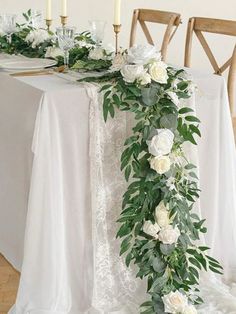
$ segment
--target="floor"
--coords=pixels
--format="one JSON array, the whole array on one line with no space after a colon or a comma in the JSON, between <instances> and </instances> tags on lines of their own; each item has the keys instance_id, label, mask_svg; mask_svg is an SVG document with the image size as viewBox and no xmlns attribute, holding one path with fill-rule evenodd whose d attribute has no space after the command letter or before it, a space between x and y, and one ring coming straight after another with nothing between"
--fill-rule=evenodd
<instances>
[{"instance_id":1,"label":"floor","mask_svg":"<svg viewBox=\"0 0 236 314\"><path fill-rule=\"evenodd\" d=\"M0 253L0 314L6 314L13 304L14 304L18 287L20 274L4 259L4 258Z\"/></svg>"}]
</instances>

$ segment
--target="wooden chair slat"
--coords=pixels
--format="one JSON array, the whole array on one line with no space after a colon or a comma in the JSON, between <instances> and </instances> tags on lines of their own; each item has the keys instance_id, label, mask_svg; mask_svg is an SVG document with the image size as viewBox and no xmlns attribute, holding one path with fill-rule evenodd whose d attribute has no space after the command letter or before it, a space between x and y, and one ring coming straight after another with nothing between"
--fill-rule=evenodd
<instances>
[{"instance_id":1,"label":"wooden chair slat","mask_svg":"<svg viewBox=\"0 0 236 314\"><path fill-rule=\"evenodd\" d=\"M236 21L224 20L207 18L203 18L199 17L200 18L196 18L195 23L195 30L197 30L210 33L221 34L225 35L236 36Z\"/></svg>"},{"instance_id":2,"label":"wooden chair slat","mask_svg":"<svg viewBox=\"0 0 236 314\"><path fill-rule=\"evenodd\" d=\"M202 32L219 34L222 35L228 35L236 37L236 21L213 19L209 18L197 17L193 17L189 19L186 38L185 49L185 54L184 65L189 68L191 64L192 42L193 38L193 34L195 33L203 48L207 56L210 61L215 73L220 75L229 68L228 83L228 93L231 112L233 115L233 108L236 103L235 91L236 83L236 45L235 45L232 57L227 60L221 67L219 67L215 58ZM234 117L235 122L236 124L236 120Z\"/></svg>"},{"instance_id":3,"label":"wooden chair slat","mask_svg":"<svg viewBox=\"0 0 236 314\"><path fill-rule=\"evenodd\" d=\"M154 45L154 43L151 36L149 31L145 22L141 20L140 22L139 20L142 29L144 33L149 44Z\"/></svg>"},{"instance_id":4,"label":"wooden chair slat","mask_svg":"<svg viewBox=\"0 0 236 314\"><path fill-rule=\"evenodd\" d=\"M177 26L179 25L181 21L180 18L180 14L172 12L161 11L157 10L139 9L140 13L139 14L139 20L148 22L157 23L157 21L161 24L168 24L173 15L175 16L175 20L173 22L175 26Z\"/></svg>"},{"instance_id":5,"label":"wooden chair slat","mask_svg":"<svg viewBox=\"0 0 236 314\"><path fill-rule=\"evenodd\" d=\"M136 40L137 26L138 22L139 22L147 40L149 44L154 45L154 42L149 31L148 27L146 23L147 22L162 24L167 25L161 45L161 51L164 62L166 60L167 50L169 44L176 32L178 27L181 22L180 14L172 12L168 12L156 10L140 9L135 9L133 15L130 37L130 48L135 44Z\"/></svg>"},{"instance_id":6,"label":"wooden chair slat","mask_svg":"<svg viewBox=\"0 0 236 314\"><path fill-rule=\"evenodd\" d=\"M202 31L195 30L195 32L205 52L212 66L215 71L216 74L219 74L219 71L220 69L212 52L205 38L201 32Z\"/></svg>"},{"instance_id":7,"label":"wooden chair slat","mask_svg":"<svg viewBox=\"0 0 236 314\"><path fill-rule=\"evenodd\" d=\"M130 43L129 45L131 48L134 44L136 39L137 30L137 27L138 23L137 25L139 15L139 11L137 8L135 11L134 9L133 15L131 29L130 39Z\"/></svg>"},{"instance_id":8,"label":"wooden chair slat","mask_svg":"<svg viewBox=\"0 0 236 314\"><path fill-rule=\"evenodd\" d=\"M222 73L226 70L227 70L228 67L230 67L232 61L232 57L230 58L221 66L219 70L220 70L220 73Z\"/></svg>"},{"instance_id":9,"label":"wooden chair slat","mask_svg":"<svg viewBox=\"0 0 236 314\"><path fill-rule=\"evenodd\" d=\"M172 38L173 38L172 34L173 32L172 31L174 27L174 22L176 18L175 14L174 16L173 14L170 19L164 35L162 44L161 49L161 53L164 60L166 59L167 51L168 46Z\"/></svg>"},{"instance_id":10,"label":"wooden chair slat","mask_svg":"<svg viewBox=\"0 0 236 314\"><path fill-rule=\"evenodd\" d=\"M193 18L189 19L187 31L185 47L185 55L184 64L186 67L190 67L191 60L192 44L193 35L194 25L195 20L196 19Z\"/></svg>"},{"instance_id":11,"label":"wooden chair slat","mask_svg":"<svg viewBox=\"0 0 236 314\"><path fill-rule=\"evenodd\" d=\"M170 36L169 40L169 44L170 43L178 29L178 25L177 27L176 25L173 31Z\"/></svg>"}]
</instances>

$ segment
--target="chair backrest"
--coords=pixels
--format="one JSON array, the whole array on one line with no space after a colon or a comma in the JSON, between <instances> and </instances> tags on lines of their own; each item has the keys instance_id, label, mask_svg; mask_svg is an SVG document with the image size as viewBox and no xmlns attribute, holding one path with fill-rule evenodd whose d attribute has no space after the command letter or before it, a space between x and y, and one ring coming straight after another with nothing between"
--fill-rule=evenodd
<instances>
[{"instance_id":1,"label":"chair backrest","mask_svg":"<svg viewBox=\"0 0 236 314\"><path fill-rule=\"evenodd\" d=\"M161 50L162 56L164 61L166 58L168 45L173 37L177 29L181 22L181 16L177 13L161 11L157 10L139 9L135 9L133 13L133 17L132 22L130 38L130 48L134 45L136 40L137 26L139 22L149 44L154 45L154 42L151 36L148 28L146 22L156 23L163 24L167 25L162 41Z\"/></svg>"},{"instance_id":2,"label":"chair backrest","mask_svg":"<svg viewBox=\"0 0 236 314\"><path fill-rule=\"evenodd\" d=\"M185 50L185 56L184 65L189 68L191 64L192 42L194 32L203 48L214 70L214 73L220 75L229 68L228 85L228 89L229 99L231 111L233 110L234 100L234 89L236 89L235 82L236 84L236 48L234 48L234 51L231 57L221 66L219 66L202 32L224 35L232 36L236 36L236 21L224 20L207 18L197 17L193 17L189 19L186 39Z\"/></svg>"}]
</instances>

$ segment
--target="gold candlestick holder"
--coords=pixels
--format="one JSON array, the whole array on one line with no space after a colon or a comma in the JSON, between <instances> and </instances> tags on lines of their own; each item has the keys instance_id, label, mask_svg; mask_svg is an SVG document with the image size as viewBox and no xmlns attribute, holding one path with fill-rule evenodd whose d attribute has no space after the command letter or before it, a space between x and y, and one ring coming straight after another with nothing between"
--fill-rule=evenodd
<instances>
[{"instance_id":1,"label":"gold candlestick holder","mask_svg":"<svg viewBox=\"0 0 236 314\"><path fill-rule=\"evenodd\" d=\"M50 31L50 28L52 24L52 19L47 19L45 20L46 22L47 30Z\"/></svg>"},{"instance_id":2,"label":"gold candlestick holder","mask_svg":"<svg viewBox=\"0 0 236 314\"><path fill-rule=\"evenodd\" d=\"M116 56L119 52L119 35L121 28L121 24L118 25L114 24L113 25L115 36L115 50Z\"/></svg>"},{"instance_id":3,"label":"gold candlestick holder","mask_svg":"<svg viewBox=\"0 0 236 314\"><path fill-rule=\"evenodd\" d=\"M68 21L68 16L60 16L61 20L62 27L65 27Z\"/></svg>"}]
</instances>

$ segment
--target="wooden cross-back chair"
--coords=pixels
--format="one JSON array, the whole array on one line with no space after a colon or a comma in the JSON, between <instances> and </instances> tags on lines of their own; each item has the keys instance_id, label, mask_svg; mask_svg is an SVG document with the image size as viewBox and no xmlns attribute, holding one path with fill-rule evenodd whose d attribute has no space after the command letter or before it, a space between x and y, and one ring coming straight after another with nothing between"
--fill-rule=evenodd
<instances>
[{"instance_id":1,"label":"wooden cross-back chair","mask_svg":"<svg viewBox=\"0 0 236 314\"><path fill-rule=\"evenodd\" d=\"M235 104L235 99L236 79L236 47L235 45L233 53L230 57L222 66L219 66L203 34L204 32L209 33L232 36L236 36L236 21L224 20L207 18L197 17L193 17L189 19L186 39L185 52L185 61L184 63L186 67L190 67L191 63L192 44L193 34L195 33L203 48L214 70L214 73L220 75L229 68L228 83L228 90L229 100L231 112L233 112L233 107Z\"/></svg>"},{"instance_id":2,"label":"wooden cross-back chair","mask_svg":"<svg viewBox=\"0 0 236 314\"><path fill-rule=\"evenodd\" d=\"M154 42L151 36L148 28L146 22L156 23L163 24L167 25L162 42L161 49L162 56L164 61L166 60L167 50L168 46L174 35L178 27L181 23L181 15L177 13L161 11L157 10L141 9L135 9L133 13L133 17L132 22L130 38L130 48L134 45L136 40L137 26L139 22L142 29L149 44L154 45Z\"/></svg>"}]
</instances>

